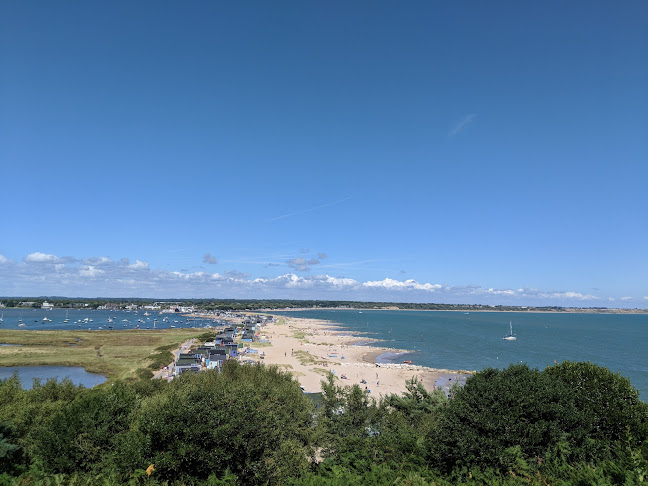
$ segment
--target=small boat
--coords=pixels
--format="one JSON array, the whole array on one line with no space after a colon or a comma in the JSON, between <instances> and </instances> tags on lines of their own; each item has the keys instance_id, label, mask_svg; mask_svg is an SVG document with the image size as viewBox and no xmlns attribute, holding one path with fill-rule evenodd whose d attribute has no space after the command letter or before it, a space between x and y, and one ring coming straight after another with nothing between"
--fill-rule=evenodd
<instances>
[{"instance_id":1,"label":"small boat","mask_svg":"<svg viewBox=\"0 0 648 486\"><path fill-rule=\"evenodd\" d=\"M1 316L0 314L0 323L4 322L3 321L3 312Z\"/></svg>"},{"instance_id":2,"label":"small boat","mask_svg":"<svg viewBox=\"0 0 648 486\"><path fill-rule=\"evenodd\" d=\"M503 337L504 340L513 341L517 339L512 330L512 323L510 320L510 329L509 334Z\"/></svg>"},{"instance_id":3,"label":"small boat","mask_svg":"<svg viewBox=\"0 0 648 486\"><path fill-rule=\"evenodd\" d=\"M42 322L51 322L51 319L49 319L46 317L45 316L42 320Z\"/></svg>"},{"instance_id":4,"label":"small boat","mask_svg":"<svg viewBox=\"0 0 648 486\"><path fill-rule=\"evenodd\" d=\"M63 323L67 323L69 322L68 313L70 311L66 310L66 316L63 322Z\"/></svg>"},{"instance_id":5,"label":"small boat","mask_svg":"<svg viewBox=\"0 0 648 486\"><path fill-rule=\"evenodd\" d=\"M414 363L410 360L404 360L403 363L406 364L412 364Z\"/></svg>"}]
</instances>

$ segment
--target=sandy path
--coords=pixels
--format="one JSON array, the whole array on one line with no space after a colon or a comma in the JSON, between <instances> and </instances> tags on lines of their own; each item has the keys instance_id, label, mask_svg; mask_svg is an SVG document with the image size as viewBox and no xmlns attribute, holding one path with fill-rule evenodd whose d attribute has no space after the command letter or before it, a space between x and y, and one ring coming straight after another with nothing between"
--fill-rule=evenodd
<instances>
[{"instance_id":1,"label":"sandy path","mask_svg":"<svg viewBox=\"0 0 648 486\"><path fill-rule=\"evenodd\" d=\"M193 339L188 340L181 344L179 348L175 349L172 353L174 357L172 363L170 363L167 369L162 368L154 374L153 379L159 379L163 378L166 379L173 376L174 364L177 360L179 355L187 350L194 344L196 340L192 338Z\"/></svg>"}]
</instances>

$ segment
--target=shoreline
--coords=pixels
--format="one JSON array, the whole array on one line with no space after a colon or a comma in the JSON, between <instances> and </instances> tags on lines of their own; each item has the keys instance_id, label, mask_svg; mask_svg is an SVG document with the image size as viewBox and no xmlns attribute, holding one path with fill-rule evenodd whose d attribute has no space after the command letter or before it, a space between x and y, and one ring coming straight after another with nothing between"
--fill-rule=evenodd
<instances>
[{"instance_id":1,"label":"shoreline","mask_svg":"<svg viewBox=\"0 0 648 486\"><path fill-rule=\"evenodd\" d=\"M265 324L259 331L261 340L250 344L254 352L242 358L277 366L292 374L306 392L311 393L321 392L321 383L332 372L337 386L349 386L358 385L373 396L381 396L406 392L406 381L416 377L429 391L441 387L447 392L450 385L463 381L475 371L438 369L398 362L399 357L414 351L365 345L381 341L354 335L341 329L334 322L308 318L296 318L283 316L273 323Z\"/></svg>"}]
</instances>

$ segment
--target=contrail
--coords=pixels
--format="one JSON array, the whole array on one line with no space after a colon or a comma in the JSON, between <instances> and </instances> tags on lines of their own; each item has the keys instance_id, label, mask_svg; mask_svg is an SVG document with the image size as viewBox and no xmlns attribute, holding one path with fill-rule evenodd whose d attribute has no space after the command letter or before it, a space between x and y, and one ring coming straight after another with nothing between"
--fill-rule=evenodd
<instances>
[{"instance_id":1,"label":"contrail","mask_svg":"<svg viewBox=\"0 0 648 486\"><path fill-rule=\"evenodd\" d=\"M351 195L340 200L318 206L312 208L283 215L268 220L269 222L273 222L282 219L301 214L307 213L319 209L336 205L341 203L347 200L351 199Z\"/></svg>"}]
</instances>

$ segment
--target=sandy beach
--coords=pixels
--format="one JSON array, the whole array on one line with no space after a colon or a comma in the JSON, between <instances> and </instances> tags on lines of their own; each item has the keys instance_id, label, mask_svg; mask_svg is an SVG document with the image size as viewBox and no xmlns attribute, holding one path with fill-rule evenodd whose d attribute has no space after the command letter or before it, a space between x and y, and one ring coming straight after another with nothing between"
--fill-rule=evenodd
<instances>
[{"instance_id":1,"label":"sandy beach","mask_svg":"<svg viewBox=\"0 0 648 486\"><path fill-rule=\"evenodd\" d=\"M399 350L362 345L371 341L366 338L359 338L343 331L330 322L312 319L284 317L262 327L259 338L263 341L250 344L259 354L247 354L244 359L262 360L265 364L278 366L292 373L303 387L305 392L321 392L321 381L325 379L329 372L334 373L338 385L358 385L375 396L406 392L406 381L416 376L429 391L439 386L446 389L457 381L464 382L471 372L436 369L396 362L392 363L376 363L376 358L385 353L397 353Z\"/></svg>"}]
</instances>

